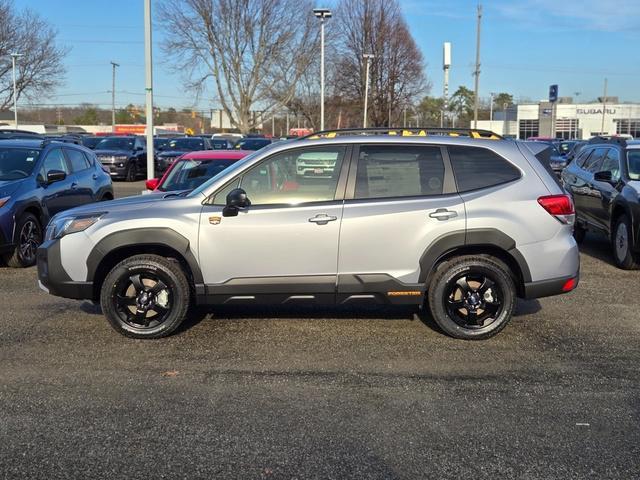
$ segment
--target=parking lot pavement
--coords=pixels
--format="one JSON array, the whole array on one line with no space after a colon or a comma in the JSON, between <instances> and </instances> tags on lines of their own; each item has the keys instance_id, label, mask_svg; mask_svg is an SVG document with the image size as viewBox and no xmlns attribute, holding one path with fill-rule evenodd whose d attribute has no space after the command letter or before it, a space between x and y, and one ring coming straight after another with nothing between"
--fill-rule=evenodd
<instances>
[{"instance_id":1,"label":"parking lot pavement","mask_svg":"<svg viewBox=\"0 0 640 480\"><path fill-rule=\"evenodd\" d=\"M3 299L0 326L0 478L53 478L88 477L139 478L512 478L640 478L640 377L638 272L624 272L613 267L606 241L590 236L583 249L581 285L575 292L564 296L519 303L517 316L499 336L483 342L456 341L436 331L427 317L405 309L344 310L340 309L222 309L195 317L176 335L158 341L134 341L116 334L92 304L49 296L37 289L35 269L19 270L0 268L0 290Z\"/></svg>"}]
</instances>

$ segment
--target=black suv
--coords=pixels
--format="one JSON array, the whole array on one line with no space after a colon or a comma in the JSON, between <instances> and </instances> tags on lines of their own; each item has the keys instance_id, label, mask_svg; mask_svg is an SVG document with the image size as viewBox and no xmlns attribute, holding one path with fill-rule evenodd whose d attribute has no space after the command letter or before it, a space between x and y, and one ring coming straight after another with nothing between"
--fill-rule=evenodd
<instances>
[{"instance_id":1,"label":"black suv","mask_svg":"<svg viewBox=\"0 0 640 480\"><path fill-rule=\"evenodd\" d=\"M634 269L640 267L640 142L629 142L619 138L610 139L594 138L584 147L576 158L562 173L562 181L573 196L577 215L575 230L575 237L578 242L582 241L586 231L602 232L612 240L614 258L617 265L624 269Z\"/></svg>"},{"instance_id":2,"label":"black suv","mask_svg":"<svg viewBox=\"0 0 640 480\"><path fill-rule=\"evenodd\" d=\"M95 147L94 152L99 160L109 171L112 178L123 179L127 181L135 181L139 175L146 175L146 144L143 137L135 136L111 136L103 138Z\"/></svg>"}]
</instances>

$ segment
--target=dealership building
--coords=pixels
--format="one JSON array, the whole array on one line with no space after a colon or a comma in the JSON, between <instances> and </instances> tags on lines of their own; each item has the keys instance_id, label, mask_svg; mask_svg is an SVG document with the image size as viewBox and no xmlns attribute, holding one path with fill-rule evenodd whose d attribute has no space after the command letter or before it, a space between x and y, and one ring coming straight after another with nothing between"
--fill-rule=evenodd
<instances>
[{"instance_id":1,"label":"dealership building","mask_svg":"<svg viewBox=\"0 0 640 480\"><path fill-rule=\"evenodd\" d=\"M599 135L630 135L636 138L640 138L640 104L634 103L620 103L617 97L608 97L606 103L573 103L572 97L562 97L554 104L547 102L541 102L534 104L521 104L509 106L505 109L495 106L493 120L478 121L478 128L490 130L505 136L526 139L530 137L547 137L571 139L587 139Z\"/></svg>"}]
</instances>

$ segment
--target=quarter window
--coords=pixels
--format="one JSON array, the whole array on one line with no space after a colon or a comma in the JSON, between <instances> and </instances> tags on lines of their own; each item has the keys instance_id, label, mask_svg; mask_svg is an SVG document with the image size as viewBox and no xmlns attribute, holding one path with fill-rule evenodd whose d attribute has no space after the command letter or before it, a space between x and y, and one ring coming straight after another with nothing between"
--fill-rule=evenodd
<instances>
[{"instance_id":1,"label":"quarter window","mask_svg":"<svg viewBox=\"0 0 640 480\"><path fill-rule=\"evenodd\" d=\"M495 153L485 148L457 146L450 146L448 149L459 192L464 192L499 185L519 179L521 175L520 171L510 163Z\"/></svg>"},{"instance_id":2,"label":"quarter window","mask_svg":"<svg viewBox=\"0 0 640 480\"><path fill-rule=\"evenodd\" d=\"M355 193L355 199L387 198L419 196L441 195L443 191L444 175L444 165L440 148L428 146L393 146L373 145L361 147L358 160Z\"/></svg>"},{"instance_id":3,"label":"quarter window","mask_svg":"<svg viewBox=\"0 0 640 480\"><path fill-rule=\"evenodd\" d=\"M588 162L588 160L593 150L583 150L579 155L578 159L576 160L576 164L581 168L585 168L585 166Z\"/></svg>"},{"instance_id":4,"label":"quarter window","mask_svg":"<svg viewBox=\"0 0 640 480\"><path fill-rule=\"evenodd\" d=\"M282 204L293 205L303 203L334 200L339 176L345 153L343 147L330 147L332 148L295 149L280 153L273 156L253 167L243 175L240 184L240 188L244 189L253 205L269 205ZM216 195L216 204L218 199Z\"/></svg>"}]
</instances>

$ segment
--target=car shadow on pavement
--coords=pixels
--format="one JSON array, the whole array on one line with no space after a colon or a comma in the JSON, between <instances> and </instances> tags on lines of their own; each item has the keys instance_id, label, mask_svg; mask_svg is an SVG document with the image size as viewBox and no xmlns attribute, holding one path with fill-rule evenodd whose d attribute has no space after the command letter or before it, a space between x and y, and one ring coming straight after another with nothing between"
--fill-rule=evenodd
<instances>
[{"instance_id":1,"label":"car shadow on pavement","mask_svg":"<svg viewBox=\"0 0 640 480\"><path fill-rule=\"evenodd\" d=\"M588 256L602 261L612 266L615 266L612 251L612 247L609 240L606 236L603 235L588 233L584 240L579 246L580 252Z\"/></svg>"}]
</instances>

